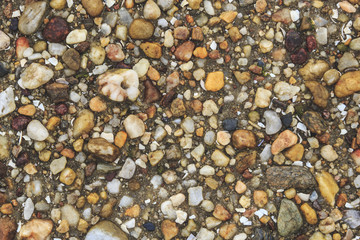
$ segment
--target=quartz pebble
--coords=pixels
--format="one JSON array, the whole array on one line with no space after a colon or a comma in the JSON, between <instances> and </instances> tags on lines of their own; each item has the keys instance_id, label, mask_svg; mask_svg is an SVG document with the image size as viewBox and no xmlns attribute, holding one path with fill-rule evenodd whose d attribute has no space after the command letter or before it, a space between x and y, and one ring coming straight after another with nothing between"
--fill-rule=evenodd
<instances>
[{"instance_id":1,"label":"quartz pebble","mask_svg":"<svg viewBox=\"0 0 360 240\"><path fill-rule=\"evenodd\" d=\"M49 136L49 132L48 131L42 123L38 120L33 120L28 124L27 129L27 135L32 139L38 141L43 141Z\"/></svg>"},{"instance_id":2,"label":"quartz pebble","mask_svg":"<svg viewBox=\"0 0 360 240\"><path fill-rule=\"evenodd\" d=\"M3 117L12 112L16 109L14 91L12 87L8 87L8 88L1 92L0 95L0 117Z\"/></svg>"},{"instance_id":3,"label":"quartz pebble","mask_svg":"<svg viewBox=\"0 0 360 240\"><path fill-rule=\"evenodd\" d=\"M4 50L10 46L10 38L7 34L0 30L0 51Z\"/></svg>"},{"instance_id":4,"label":"quartz pebble","mask_svg":"<svg viewBox=\"0 0 360 240\"><path fill-rule=\"evenodd\" d=\"M134 115L129 115L124 121L124 126L126 130L126 131L130 138L136 138L141 136L144 135L145 131L145 126L142 120L136 116Z\"/></svg>"},{"instance_id":5,"label":"quartz pebble","mask_svg":"<svg viewBox=\"0 0 360 240\"><path fill-rule=\"evenodd\" d=\"M88 232L85 237L85 240L88 240L101 239L105 238L109 240L127 240L128 238L126 234L116 225L109 221L105 220L98 223L91 228Z\"/></svg>"},{"instance_id":6,"label":"quartz pebble","mask_svg":"<svg viewBox=\"0 0 360 240\"><path fill-rule=\"evenodd\" d=\"M25 9L20 18L19 21L18 25L19 31L25 35L29 35L35 32L39 27L42 21L47 7L47 3L44 1L40 1L36 2L33 2L25 6Z\"/></svg>"},{"instance_id":7,"label":"quartz pebble","mask_svg":"<svg viewBox=\"0 0 360 240\"><path fill-rule=\"evenodd\" d=\"M38 63L32 63L31 65L27 67L23 73L21 75L21 79L19 80L19 84L24 88L31 89L35 89L45 84L53 78L54 74L54 73L51 69L46 66L42 65Z\"/></svg>"},{"instance_id":8,"label":"quartz pebble","mask_svg":"<svg viewBox=\"0 0 360 240\"><path fill-rule=\"evenodd\" d=\"M282 127L282 123L280 118L276 112L269 110L268 110L264 112L264 117L266 121L266 133L270 135L272 135L280 131L281 127Z\"/></svg>"}]
</instances>

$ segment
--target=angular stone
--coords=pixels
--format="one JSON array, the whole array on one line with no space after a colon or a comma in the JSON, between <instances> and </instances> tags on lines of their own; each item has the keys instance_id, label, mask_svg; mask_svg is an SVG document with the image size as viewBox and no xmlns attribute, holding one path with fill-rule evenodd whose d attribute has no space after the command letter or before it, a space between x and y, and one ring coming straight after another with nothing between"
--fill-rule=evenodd
<instances>
[{"instance_id":1,"label":"angular stone","mask_svg":"<svg viewBox=\"0 0 360 240\"><path fill-rule=\"evenodd\" d=\"M277 138L276 138L271 147L271 151L273 155L275 155L279 153L283 150L296 144L296 143L298 139L297 135L295 134L289 130L284 130L286 131L281 132Z\"/></svg>"},{"instance_id":2,"label":"angular stone","mask_svg":"<svg viewBox=\"0 0 360 240\"><path fill-rule=\"evenodd\" d=\"M331 174L325 171L320 172L322 173L317 173L316 175L316 179L319 185L319 187L321 194L328 203L333 207L335 203L335 196L339 190L339 188L336 182Z\"/></svg>"},{"instance_id":3,"label":"angular stone","mask_svg":"<svg viewBox=\"0 0 360 240\"><path fill-rule=\"evenodd\" d=\"M27 67L20 77L19 84L25 88L30 89L30 90L35 89L48 82L54 76L54 72L49 68L46 66L42 65L38 63L32 63L31 65Z\"/></svg>"},{"instance_id":4,"label":"angular stone","mask_svg":"<svg viewBox=\"0 0 360 240\"><path fill-rule=\"evenodd\" d=\"M275 166L267 169L266 172L266 178L268 183L271 188L276 189L285 189L294 188L304 190L311 189L316 186L316 182L312 174L307 168L299 166Z\"/></svg>"},{"instance_id":5,"label":"angular stone","mask_svg":"<svg viewBox=\"0 0 360 240\"><path fill-rule=\"evenodd\" d=\"M0 94L0 118L12 112L16 109L15 99L13 87L10 86L2 92Z\"/></svg>"},{"instance_id":6,"label":"angular stone","mask_svg":"<svg viewBox=\"0 0 360 240\"><path fill-rule=\"evenodd\" d=\"M311 111L307 111L303 114L302 119L303 122L309 130L314 133L319 135L323 133L327 130L326 122L321 116L318 112Z\"/></svg>"}]
</instances>

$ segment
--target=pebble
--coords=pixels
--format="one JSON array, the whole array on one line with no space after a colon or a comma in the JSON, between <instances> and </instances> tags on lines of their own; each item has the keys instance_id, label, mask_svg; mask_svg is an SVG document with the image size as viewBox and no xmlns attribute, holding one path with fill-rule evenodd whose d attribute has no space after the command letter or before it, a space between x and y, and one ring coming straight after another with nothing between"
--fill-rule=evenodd
<instances>
[{"instance_id":1,"label":"pebble","mask_svg":"<svg viewBox=\"0 0 360 240\"><path fill-rule=\"evenodd\" d=\"M0 30L0 51L7 49L10 45L10 38L7 34Z\"/></svg>"},{"instance_id":2,"label":"pebble","mask_svg":"<svg viewBox=\"0 0 360 240\"><path fill-rule=\"evenodd\" d=\"M150 222L147 222L143 224L143 227L148 231L152 231L150 232L155 231L156 227L155 229L155 224L154 224Z\"/></svg>"},{"instance_id":3,"label":"pebble","mask_svg":"<svg viewBox=\"0 0 360 240\"><path fill-rule=\"evenodd\" d=\"M351 95L356 92L360 91L360 71L351 71L353 72L348 72L342 75L339 80L336 84L334 90L335 95L340 98L345 97Z\"/></svg>"},{"instance_id":4,"label":"pebble","mask_svg":"<svg viewBox=\"0 0 360 240\"><path fill-rule=\"evenodd\" d=\"M120 153L120 149L103 138L93 138L91 139L90 139L87 145L88 151L93 154L97 157L103 160L108 162L112 162L119 157Z\"/></svg>"},{"instance_id":5,"label":"pebble","mask_svg":"<svg viewBox=\"0 0 360 240\"><path fill-rule=\"evenodd\" d=\"M169 240L173 238L178 234L179 230L177 226L176 227L176 223L169 220L163 220L161 224L161 230L164 236L164 238L165 240Z\"/></svg>"},{"instance_id":6,"label":"pebble","mask_svg":"<svg viewBox=\"0 0 360 240\"><path fill-rule=\"evenodd\" d=\"M245 130L237 130L233 133L232 138L232 142L235 148L239 149L248 148L252 148L256 147L256 139L255 135L251 131Z\"/></svg>"},{"instance_id":7,"label":"pebble","mask_svg":"<svg viewBox=\"0 0 360 240\"><path fill-rule=\"evenodd\" d=\"M270 41L266 39L264 39L260 41L259 46L260 50L262 53L266 53L270 52L273 48L273 43Z\"/></svg>"},{"instance_id":8,"label":"pebble","mask_svg":"<svg viewBox=\"0 0 360 240\"><path fill-rule=\"evenodd\" d=\"M325 132L327 129L326 123L324 119L321 117L320 113L312 111L306 111L302 116L302 120L303 122L310 131L317 134L321 134Z\"/></svg>"},{"instance_id":9,"label":"pebble","mask_svg":"<svg viewBox=\"0 0 360 240\"><path fill-rule=\"evenodd\" d=\"M66 43L72 45L70 44L75 44L80 43L86 41L88 32L87 31L86 29L74 29L67 35L66 39Z\"/></svg>"},{"instance_id":10,"label":"pebble","mask_svg":"<svg viewBox=\"0 0 360 240\"><path fill-rule=\"evenodd\" d=\"M101 14L102 11L104 7L103 1L99 0L82 0L81 2L86 11L90 16L95 17Z\"/></svg>"},{"instance_id":11,"label":"pebble","mask_svg":"<svg viewBox=\"0 0 360 240\"><path fill-rule=\"evenodd\" d=\"M153 25L150 21L143 19L134 19L131 24L128 30L128 32L129 36L133 39L140 40L145 40L150 38L153 34L155 29Z\"/></svg>"},{"instance_id":12,"label":"pebble","mask_svg":"<svg viewBox=\"0 0 360 240\"><path fill-rule=\"evenodd\" d=\"M65 8L67 2L65 1L67 0L51 0L50 3L50 7L56 10L63 10L61 9Z\"/></svg>"},{"instance_id":13,"label":"pebble","mask_svg":"<svg viewBox=\"0 0 360 240\"><path fill-rule=\"evenodd\" d=\"M187 190L188 192L188 204L191 206L197 206L204 200L203 195L203 187L199 186L195 187L191 187Z\"/></svg>"},{"instance_id":14,"label":"pebble","mask_svg":"<svg viewBox=\"0 0 360 240\"><path fill-rule=\"evenodd\" d=\"M264 112L264 117L266 122L266 126L265 131L266 129L266 134L271 135L275 134L276 133L280 130L282 126L282 122L280 118L276 112L271 110L268 110Z\"/></svg>"},{"instance_id":15,"label":"pebble","mask_svg":"<svg viewBox=\"0 0 360 240\"><path fill-rule=\"evenodd\" d=\"M339 71L343 71L347 69L348 68L357 68L359 67L359 63L357 59L353 56L353 54L349 52L345 52L341 58L339 59L338 66ZM324 81L325 79L325 73L324 75ZM331 69L333 70L337 71L335 69ZM329 72L330 70L329 71L326 72ZM330 85L329 83L328 85Z\"/></svg>"},{"instance_id":16,"label":"pebble","mask_svg":"<svg viewBox=\"0 0 360 240\"><path fill-rule=\"evenodd\" d=\"M17 223L12 219L8 217L5 217L0 219L0 233L3 239L6 240L10 240L15 238L17 227Z\"/></svg>"},{"instance_id":17,"label":"pebble","mask_svg":"<svg viewBox=\"0 0 360 240\"><path fill-rule=\"evenodd\" d=\"M98 77L97 82L99 85L99 91L104 95L109 97L112 101L122 102L128 99L134 102L140 93L139 88L139 80L137 72L133 70L129 69L113 69L102 74ZM135 66L134 67L136 70Z\"/></svg>"},{"instance_id":18,"label":"pebble","mask_svg":"<svg viewBox=\"0 0 360 240\"><path fill-rule=\"evenodd\" d=\"M286 189L291 188L300 189L304 190L313 188L316 186L316 182L313 176L310 171L306 168L298 166L275 166L267 169L266 172L266 179L268 180L269 186L275 189Z\"/></svg>"},{"instance_id":19,"label":"pebble","mask_svg":"<svg viewBox=\"0 0 360 240\"><path fill-rule=\"evenodd\" d=\"M305 150L304 151L304 146L301 144L295 144L295 145L289 148L284 154L285 156L294 162L299 161L301 161Z\"/></svg>"},{"instance_id":20,"label":"pebble","mask_svg":"<svg viewBox=\"0 0 360 240\"><path fill-rule=\"evenodd\" d=\"M40 26L47 8L47 3L44 1L40 1L36 2L33 2L26 5L24 11L19 19L18 27L19 31L25 35L29 35L34 33Z\"/></svg>"},{"instance_id":21,"label":"pebble","mask_svg":"<svg viewBox=\"0 0 360 240\"><path fill-rule=\"evenodd\" d=\"M90 240L105 239L103 238L110 240L127 240L128 238L126 234L115 224L112 222L105 220L103 220L98 223L91 228L88 232L85 237L85 240Z\"/></svg>"},{"instance_id":22,"label":"pebble","mask_svg":"<svg viewBox=\"0 0 360 240\"><path fill-rule=\"evenodd\" d=\"M323 146L320 150L320 153L323 158L327 161L331 162L336 160L339 157L335 150L334 151L333 146L329 145L327 145Z\"/></svg>"},{"instance_id":23,"label":"pebble","mask_svg":"<svg viewBox=\"0 0 360 240\"><path fill-rule=\"evenodd\" d=\"M280 235L285 237L294 233L295 233L302 227L303 223L302 217L295 203L290 200L286 199L282 199L280 206L277 222L278 230Z\"/></svg>"},{"instance_id":24,"label":"pebble","mask_svg":"<svg viewBox=\"0 0 360 240\"><path fill-rule=\"evenodd\" d=\"M191 59L193 52L195 48L195 44L194 43L190 41L186 41L177 47L174 54L177 59L183 61L187 62L188 61ZM221 80L220 82L219 86L221 84ZM218 74L217 76L219 77Z\"/></svg>"},{"instance_id":25,"label":"pebble","mask_svg":"<svg viewBox=\"0 0 360 240\"><path fill-rule=\"evenodd\" d=\"M339 188L336 182L331 174L325 171L320 172L322 173L317 173L315 177L316 177L316 180L318 183L321 194L323 197L327 202L329 204L332 206L334 206L335 202L335 196L339 190Z\"/></svg>"},{"instance_id":26,"label":"pebble","mask_svg":"<svg viewBox=\"0 0 360 240\"><path fill-rule=\"evenodd\" d=\"M15 102L14 89L10 86L0 93L0 117L3 117L16 110L16 106ZM14 120L13 123L13 128L18 128L19 124L17 124L14 125ZM20 124L20 125L24 125L22 124Z\"/></svg>"},{"instance_id":27,"label":"pebble","mask_svg":"<svg viewBox=\"0 0 360 240\"><path fill-rule=\"evenodd\" d=\"M297 86L294 86L289 84L286 82L281 81L276 83L274 88L274 92L281 102L282 101L287 101L293 98L300 90L301 89Z\"/></svg>"},{"instance_id":28,"label":"pebble","mask_svg":"<svg viewBox=\"0 0 360 240\"><path fill-rule=\"evenodd\" d=\"M158 43L145 42L140 44L140 48L142 49L146 56L150 57L151 58L157 59L161 58L162 54L162 52L160 44Z\"/></svg>"},{"instance_id":29,"label":"pebble","mask_svg":"<svg viewBox=\"0 0 360 240\"><path fill-rule=\"evenodd\" d=\"M95 125L94 120L94 114L90 111L85 109L85 110L80 111L77 118L75 120L73 124L73 134L75 138L85 133L89 133Z\"/></svg>"},{"instance_id":30,"label":"pebble","mask_svg":"<svg viewBox=\"0 0 360 240\"><path fill-rule=\"evenodd\" d=\"M305 217L306 220L309 224L314 225L318 222L317 217L316 211L307 203L303 203L300 208L302 212Z\"/></svg>"},{"instance_id":31,"label":"pebble","mask_svg":"<svg viewBox=\"0 0 360 240\"><path fill-rule=\"evenodd\" d=\"M354 38L350 43L349 45L350 49L357 51L360 50L360 38Z\"/></svg>"},{"instance_id":32,"label":"pebble","mask_svg":"<svg viewBox=\"0 0 360 240\"><path fill-rule=\"evenodd\" d=\"M322 60L318 60L310 59L306 65L298 71L300 75L305 81L309 81L320 80L326 71L328 71L330 68L329 64L326 61Z\"/></svg>"},{"instance_id":33,"label":"pebble","mask_svg":"<svg viewBox=\"0 0 360 240\"><path fill-rule=\"evenodd\" d=\"M32 139L38 141L43 141L49 136L49 132L48 131L42 123L38 120L33 120L28 124L27 129L27 135Z\"/></svg>"},{"instance_id":34,"label":"pebble","mask_svg":"<svg viewBox=\"0 0 360 240\"><path fill-rule=\"evenodd\" d=\"M81 57L79 53L79 52L72 48L71 48L67 50L66 50L64 54L62 55L62 59L67 66L71 69L77 71L75 70L79 70L81 61Z\"/></svg>"},{"instance_id":35,"label":"pebble","mask_svg":"<svg viewBox=\"0 0 360 240\"><path fill-rule=\"evenodd\" d=\"M344 211L343 221L350 226L350 228L356 229L356 228L360 226L360 211L351 209L349 210Z\"/></svg>"},{"instance_id":36,"label":"pebble","mask_svg":"<svg viewBox=\"0 0 360 240\"><path fill-rule=\"evenodd\" d=\"M278 154L283 150L292 146L296 144L298 139L297 135L290 131L290 130L286 130L282 132L281 132L277 138L275 140L272 145L271 149L271 153L274 155Z\"/></svg>"},{"instance_id":37,"label":"pebble","mask_svg":"<svg viewBox=\"0 0 360 240\"><path fill-rule=\"evenodd\" d=\"M49 43L48 48L49 53L53 56L62 56L65 52L67 49L68 48L64 45L57 43Z\"/></svg>"},{"instance_id":38,"label":"pebble","mask_svg":"<svg viewBox=\"0 0 360 240\"><path fill-rule=\"evenodd\" d=\"M23 87L31 90L39 87L45 84L53 78L54 74L53 70L52 70L46 66L42 65L38 63L33 63L25 69L25 71L20 75L21 79L19 80L19 84Z\"/></svg>"},{"instance_id":39,"label":"pebble","mask_svg":"<svg viewBox=\"0 0 360 240\"><path fill-rule=\"evenodd\" d=\"M160 8L164 11L166 11L172 8L174 3L173 0L157 0L157 3Z\"/></svg>"},{"instance_id":40,"label":"pebble","mask_svg":"<svg viewBox=\"0 0 360 240\"><path fill-rule=\"evenodd\" d=\"M136 165L134 161L132 159L128 158L127 158L123 166L118 175L120 177L126 179L131 179L133 177L136 170Z\"/></svg>"},{"instance_id":41,"label":"pebble","mask_svg":"<svg viewBox=\"0 0 360 240\"><path fill-rule=\"evenodd\" d=\"M92 43L90 46L89 58L95 65L99 65L103 64L104 60L105 60L106 52L105 50L100 44L96 43Z\"/></svg>"},{"instance_id":42,"label":"pebble","mask_svg":"<svg viewBox=\"0 0 360 240\"><path fill-rule=\"evenodd\" d=\"M255 105L260 108L265 108L269 106L270 104L271 99L270 99L272 94L269 90L259 87L256 92L255 97Z\"/></svg>"},{"instance_id":43,"label":"pebble","mask_svg":"<svg viewBox=\"0 0 360 240\"><path fill-rule=\"evenodd\" d=\"M319 222L319 229L323 234L327 234L331 233L335 231L335 224L334 220L330 217L328 217L324 219Z\"/></svg>"},{"instance_id":44,"label":"pebble","mask_svg":"<svg viewBox=\"0 0 360 240\"><path fill-rule=\"evenodd\" d=\"M55 175L59 173L65 169L67 162L66 157L63 156L63 157L56 159L53 160L50 165L50 171Z\"/></svg>"},{"instance_id":45,"label":"pebble","mask_svg":"<svg viewBox=\"0 0 360 240\"><path fill-rule=\"evenodd\" d=\"M321 27L316 30L316 38L317 42L321 45L326 45L328 43L328 39L327 35L328 33L328 29L325 27Z\"/></svg>"},{"instance_id":46,"label":"pebble","mask_svg":"<svg viewBox=\"0 0 360 240\"><path fill-rule=\"evenodd\" d=\"M61 173L59 178L60 182L61 182L67 185L71 185L74 181L76 177L76 173L70 168L65 168Z\"/></svg>"},{"instance_id":47,"label":"pebble","mask_svg":"<svg viewBox=\"0 0 360 240\"><path fill-rule=\"evenodd\" d=\"M214 232L202 227L199 231L197 235L196 234L196 239L199 240L213 240L215 238L215 234Z\"/></svg>"},{"instance_id":48,"label":"pebble","mask_svg":"<svg viewBox=\"0 0 360 240\"><path fill-rule=\"evenodd\" d=\"M225 119L222 123L222 125L224 129L224 130L228 131L232 131L236 130L238 122L238 120L237 119L229 118L230 119Z\"/></svg>"},{"instance_id":49,"label":"pebble","mask_svg":"<svg viewBox=\"0 0 360 240\"><path fill-rule=\"evenodd\" d=\"M230 160L230 158L226 156L223 152L217 149L212 153L211 158L211 160L213 160L215 165L219 167L225 167L229 164Z\"/></svg>"},{"instance_id":50,"label":"pebble","mask_svg":"<svg viewBox=\"0 0 360 240\"><path fill-rule=\"evenodd\" d=\"M131 139L139 137L144 135L145 131L145 127L144 123L141 119L134 115L129 115L124 121L123 123L126 131L128 135Z\"/></svg>"},{"instance_id":51,"label":"pebble","mask_svg":"<svg viewBox=\"0 0 360 240\"><path fill-rule=\"evenodd\" d=\"M320 83L316 81L306 81L305 84L305 86L309 89L312 94L314 99L313 102L317 105L322 108L326 108L330 95L327 89Z\"/></svg>"},{"instance_id":52,"label":"pebble","mask_svg":"<svg viewBox=\"0 0 360 240\"><path fill-rule=\"evenodd\" d=\"M158 5L152 0L149 0L145 3L143 13L145 19L154 20L158 19L161 15L161 11Z\"/></svg>"},{"instance_id":53,"label":"pebble","mask_svg":"<svg viewBox=\"0 0 360 240\"><path fill-rule=\"evenodd\" d=\"M47 239L50 235L52 232L53 227L53 223L51 220L47 219L33 219L28 222L22 226L21 226L19 234L20 238L25 239Z\"/></svg>"},{"instance_id":54,"label":"pebble","mask_svg":"<svg viewBox=\"0 0 360 240\"><path fill-rule=\"evenodd\" d=\"M25 220L29 220L31 217L35 209L33 201L32 202L31 198L27 198L27 199L24 204L24 207L23 216Z\"/></svg>"},{"instance_id":55,"label":"pebble","mask_svg":"<svg viewBox=\"0 0 360 240\"><path fill-rule=\"evenodd\" d=\"M64 41L69 33L69 28L67 23L66 20L60 17L53 17L45 26L43 32L43 36L47 41L57 43Z\"/></svg>"},{"instance_id":56,"label":"pebble","mask_svg":"<svg viewBox=\"0 0 360 240\"><path fill-rule=\"evenodd\" d=\"M218 72L212 72L208 74L205 83L205 89L208 91L216 92L223 88L224 86L224 73L220 71L216 71Z\"/></svg>"},{"instance_id":57,"label":"pebble","mask_svg":"<svg viewBox=\"0 0 360 240\"><path fill-rule=\"evenodd\" d=\"M232 216L226 208L219 204L216 204L215 208L213 212L213 216L222 221L226 221L232 218L230 217Z\"/></svg>"},{"instance_id":58,"label":"pebble","mask_svg":"<svg viewBox=\"0 0 360 240\"><path fill-rule=\"evenodd\" d=\"M288 8L285 8L281 9L272 14L272 20L276 22L281 22L285 24L290 24L292 21L291 16L291 12Z\"/></svg>"}]
</instances>

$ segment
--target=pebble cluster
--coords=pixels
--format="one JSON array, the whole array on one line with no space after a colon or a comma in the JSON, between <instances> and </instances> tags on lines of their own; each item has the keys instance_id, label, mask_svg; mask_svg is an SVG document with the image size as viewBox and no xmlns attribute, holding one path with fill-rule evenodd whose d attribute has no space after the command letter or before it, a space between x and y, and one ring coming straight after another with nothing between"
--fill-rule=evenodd
<instances>
[{"instance_id":1,"label":"pebble cluster","mask_svg":"<svg viewBox=\"0 0 360 240\"><path fill-rule=\"evenodd\" d=\"M343 240L360 239L360 135L359 118L360 96L360 29L359 0L300 1L286 0L1 0L0 12L0 239L56 240L65 239L73 240L182 239L192 240L249 239Z\"/></svg>"}]
</instances>

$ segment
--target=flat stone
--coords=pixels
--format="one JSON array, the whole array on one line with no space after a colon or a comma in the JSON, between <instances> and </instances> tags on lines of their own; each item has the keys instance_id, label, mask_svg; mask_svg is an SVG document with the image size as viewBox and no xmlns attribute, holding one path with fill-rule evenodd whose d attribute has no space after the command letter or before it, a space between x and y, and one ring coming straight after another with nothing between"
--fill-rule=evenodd
<instances>
[{"instance_id":1,"label":"flat stone","mask_svg":"<svg viewBox=\"0 0 360 240\"><path fill-rule=\"evenodd\" d=\"M270 187L274 189L285 189L294 188L304 190L311 189L316 187L316 182L312 174L307 168L298 166L276 166L266 169L266 178Z\"/></svg>"},{"instance_id":2,"label":"flat stone","mask_svg":"<svg viewBox=\"0 0 360 240\"><path fill-rule=\"evenodd\" d=\"M278 216L277 221L278 230L280 235L285 237L295 233L302 227L303 223L303 221L300 213L297 207L293 201L287 199L283 199L281 202L280 208Z\"/></svg>"}]
</instances>

